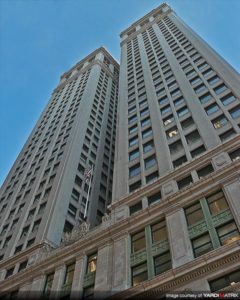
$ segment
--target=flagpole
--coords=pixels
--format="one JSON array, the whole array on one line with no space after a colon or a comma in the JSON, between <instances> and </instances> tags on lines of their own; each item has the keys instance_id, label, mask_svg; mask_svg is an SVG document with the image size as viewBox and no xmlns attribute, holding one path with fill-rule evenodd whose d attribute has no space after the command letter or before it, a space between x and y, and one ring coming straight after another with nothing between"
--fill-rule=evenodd
<instances>
[{"instance_id":1,"label":"flagpole","mask_svg":"<svg viewBox=\"0 0 240 300\"><path fill-rule=\"evenodd\" d=\"M87 198L84 212L84 220L86 217L87 211L89 199L91 185L93 173L93 166L92 164L91 176L89 182L88 190L87 194Z\"/></svg>"}]
</instances>

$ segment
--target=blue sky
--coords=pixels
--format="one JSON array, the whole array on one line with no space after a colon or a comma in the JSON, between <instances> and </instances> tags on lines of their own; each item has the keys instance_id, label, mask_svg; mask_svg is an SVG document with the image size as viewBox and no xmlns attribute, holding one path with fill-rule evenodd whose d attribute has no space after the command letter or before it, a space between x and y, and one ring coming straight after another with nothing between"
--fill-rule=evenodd
<instances>
[{"instance_id":1,"label":"blue sky","mask_svg":"<svg viewBox=\"0 0 240 300\"><path fill-rule=\"evenodd\" d=\"M160 5L164 1L154 0L0 0L0 80L1 84L0 95L1 102L0 119L0 184L2 183L49 99L53 90L59 82L60 75L95 49L102 45L106 47L118 61L120 56L119 33L148 12ZM240 21L239 17L240 5L240 0L168 0L168 4L174 9L176 13L236 69L240 72Z\"/></svg>"}]
</instances>

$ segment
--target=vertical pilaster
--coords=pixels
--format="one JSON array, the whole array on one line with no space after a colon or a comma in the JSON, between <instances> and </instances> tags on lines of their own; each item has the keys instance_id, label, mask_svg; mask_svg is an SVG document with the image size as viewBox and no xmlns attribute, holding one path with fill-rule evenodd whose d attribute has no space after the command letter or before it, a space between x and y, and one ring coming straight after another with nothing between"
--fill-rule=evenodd
<instances>
[{"instance_id":1,"label":"vertical pilaster","mask_svg":"<svg viewBox=\"0 0 240 300\"><path fill-rule=\"evenodd\" d=\"M66 267L67 266L63 265L59 267L55 270L54 279L53 277L53 282L50 295L50 298L56 299L59 298L59 297L63 283L66 269Z\"/></svg>"},{"instance_id":2,"label":"vertical pilaster","mask_svg":"<svg viewBox=\"0 0 240 300\"><path fill-rule=\"evenodd\" d=\"M107 244L107 245L103 247L98 249L98 254L97 265L95 281L95 286L94 291L96 299L108 297L111 293L112 281L112 261L113 245L111 244Z\"/></svg>"},{"instance_id":3,"label":"vertical pilaster","mask_svg":"<svg viewBox=\"0 0 240 300\"><path fill-rule=\"evenodd\" d=\"M46 278L46 276L45 275L41 275L33 279L32 285L31 287L31 291L30 295L32 299L38 299L41 295L43 291Z\"/></svg>"},{"instance_id":4,"label":"vertical pilaster","mask_svg":"<svg viewBox=\"0 0 240 300\"><path fill-rule=\"evenodd\" d=\"M168 229L169 240L170 248L171 248L172 264L173 268L175 268L184 264L192 260L193 260L193 254L191 245L188 233L188 230L183 210L184 209L180 208L170 213L166 216L166 221Z\"/></svg>"},{"instance_id":5,"label":"vertical pilaster","mask_svg":"<svg viewBox=\"0 0 240 300\"><path fill-rule=\"evenodd\" d=\"M84 271L84 259L85 258L81 257L76 260L74 273L72 285L71 294L70 298L73 299L80 299L82 296L83 285Z\"/></svg>"}]
</instances>

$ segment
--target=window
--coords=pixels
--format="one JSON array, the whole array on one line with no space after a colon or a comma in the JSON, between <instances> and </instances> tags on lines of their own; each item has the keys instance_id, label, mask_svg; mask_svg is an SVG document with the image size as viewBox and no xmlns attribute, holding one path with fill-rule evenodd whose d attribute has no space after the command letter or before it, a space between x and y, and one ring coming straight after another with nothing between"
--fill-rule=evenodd
<instances>
[{"instance_id":1,"label":"window","mask_svg":"<svg viewBox=\"0 0 240 300\"><path fill-rule=\"evenodd\" d=\"M232 161L239 159L240 159L240 148L238 149L237 149L229 153L229 155Z\"/></svg>"},{"instance_id":2,"label":"window","mask_svg":"<svg viewBox=\"0 0 240 300\"><path fill-rule=\"evenodd\" d=\"M200 97L199 98L201 103L204 104L211 100L212 99L212 95L209 93L207 93L205 94Z\"/></svg>"},{"instance_id":3,"label":"window","mask_svg":"<svg viewBox=\"0 0 240 300\"><path fill-rule=\"evenodd\" d=\"M36 222L35 220L32 230L32 232L36 232L38 230L41 220L37 220Z\"/></svg>"},{"instance_id":4,"label":"window","mask_svg":"<svg viewBox=\"0 0 240 300\"><path fill-rule=\"evenodd\" d=\"M135 125L130 128L129 129L129 134L131 134L138 130L138 126L136 125Z\"/></svg>"},{"instance_id":5,"label":"window","mask_svg":"<svg viewBox=\"0 0 240 300\"><path fill-rule=\"evenodd\" d=\"M200 136L197 130L194 131L190 133L191 134L186 135L186 139L188 144L191 144L195 142L200 139Z\"/></svg>"},{"instance_id":6,"label":"window","mask_svg":"<svg viewBox=\"0 0 240 300\"><path fill-rule=\"evenodd\" d=\"M173 161L173 165L175 168L181 165L187 161L187 159L185 155L183 156L178 159Z\"/></svg>"},{"instance_id":7,"label":"window","mask_svg":"<svg viewBox=\"0 0 240 300\"><path fill-rule=\"evenodd\" d=\"M129 169L129 178L131 178L140 174L141 172L140 164L137 164L135 165L130 168Z\"/></svg>"},{"instance_id":8,"label":"window","mask_svg":"<svg viewBox=\"0 0 240 300\"><path fill-rule=\"evenodd\" d=\"M148 204L149 206L154 203L159 202L161 199L161 192L158 192L148 197Z\"/></svg>"},{"instance_id":9,"label":"window","mask_svg":"<svg viewBox=\"0 0 240 300\"><path fill-rule=\"evenodd\" d=\"M192 117L190 117L181 122L181 125L183 130L188 128L189 127L194 124Z\"/></svg>"},{"instance_id":10,"label":"window","mask_svg":"<svg viewBox=\"0 0 240 300\"><path fill-rule=\"evenodd\" d=\"M75 206L70 203L68 208L68 212L71 216L75 218L76 217L77 209Z\"/></svg>"},{"instance_id":11,"label":"window","mask_svg":"<svg viewBox=\"0 0 240 300\"><path fill-rule=\"evenodd\" d=\"M55 273L51 273L47 275L46 278L44 289L44 294L49 294L51 290L53 282L54 274Z\"/></svg>"},{"instance_id":12,"label":"window","mask_svg":"<svg viewBox=\"0 0 240 300\"><path fill-rule=\"evenodd\" d=\"M169 139L177 135L178 135L178 130L176 126L175 126L170 129L166 131L166 135L168 139Z\"/></svg>"},{"instance_id":13,"label":"window","mask_svg":"<svg viewBox=\"0 0 240 300\"><path fill-rule=\"evenodd\" d=\"M201 146L191 151L191 154L192 158L196 157L206 151L206 149L204 145Z\"/></svg>"},{"instance_id":14,"label":"window","mask_svg":"<svg viewBox=\"0 0 240 300\"><path fill-rule=\"evenodd\" d=\"M155 275L161 274L162 273L172 268L171 258L170 251L168 251L164 253L155 257L154 258L154 265Z\"/></svg>"},{"instance_id":15,"label":"window","mask_svg":"<svg viewBox=\"0 0 240 300\"><path fill-rule=\"evenodd\" d=\"M197 94L198 94L204 91L205 89L206 91L206 86L203 84L200 85L195 88L194 89L196 93Z\"/></svg>"},{"instance_id":16,"label":"window","mask_svg":"<svg viewBox=\"0 0 240 300\"><path fill-rule=\"evenodd\" d=\"M64 276L63 286L63 290L70 290L72 285L74 272L75 267L75 263L73 263L69 265L66 267L65 278Z\"/></svg>"},{"instance_id":17,"label":"window","mask_svg":"<svg viewBox=\"0 0 240 300\"><path fill-rule=\"evenodd\" d=\"M87 261L87 265L86 274L87 274L91 273L96 272L97 264L97 253L95 253L93 254L88 256Z\"/></svg>"},{"instance_id":18,"label":"window","mask_svg":"<svg viewBox=\"0 0 240 300\"><path fill-rule=\"evenodd\" d=\"M93 299L94 293L94 285L89 285L91 286L88 286L84 288L83 289L83 299Z\"/></svg>"},{"instance_id":19,"label":"window","mask_svg":"<svg viewBox=\"0 0 240 300\"><path fill-rule=\"evenodd\" d=\"M149 112L148 108L143 109L141 112L140 110L140 115L141 117L145 115Z\"/></svg>"},{"instance_id":20,"label":"window","mask_svg":"<svg viewBox=\"0 0 240 300\"><path fill-rule=\"evenodd\" d=\"M235 131L232 129L229 130L224 133L220 135L219 136L222 142L223 141L228 140L229 139L235 135Z\"/></svg>"},{"instance_id":21,"label":"window","mask_svg":"<svg viewBox=\"0 0 240 300\"><path fill-rule=\"evenodd\" d=\"M138 181L134 183L129 186L129 192L132 192L136 190L141 187L141 181Z\"/></svg>"},{"instance_id":22,"label":"window","mask_svg":"<svg viewBox=\"0 0 240 300\"><path fill-rule=\"evenodd\" d=\"M183 116L189 112L189 110L186 106L181 109L177 111L178 117L182 117Z\"/></svg>"},{"instance_id":23,"label":"window","mask_svg":"<svg viewBox=\"0 0 240 300\"><path fill-rule=\"evenodd\" d=\"M147 263L145 262L137 266L133 267L132 268L132 285L135 286L144 281L148 279L147 267Z\"/></svg>"},{"instance_id":24,"label":"window","mask_svg":"<svg viewBox=\"0 0 240 300\"><path fill-rule=\"evenodd\" d=\"M236 101L236 97L231 93L227 95L220 99L225 106L226 106L235 101Z\"/></svg>"},{"instance_id":25,"label":"window","mask_svg":"<svg viewBox=\"0 0 240 300\"><path fill-rule=\"evenodd\" d=\"M8 268L6 272L5 279L11 276L12 274L13 276L14 268L15 267L13 267L9 269Z\"/></svg>"},{"instance_id":26,"label":"window","mask_svg":"<svg viewBox=\"0 0 240 300\"><path fill-rule=\"evenodd\" d=\"M240 105L236 106L236 107L229 111L233 119L239 118L240 116Z\"/></svg>"},{"instance_id":27,"label":"window","mask_svg":"<svg viewBox=\"0 0 240 300\"><path fill-rule=\"evenodd\" d=\"M156 171L150 174L151 175L146 176L146 183L149 183L153 181L159 177L159 175L158 171Z\"/></svg>"},{"instance_id":28,"label":"window","mask_svg":"<svg viewBox=\"0 0 240 300\"><path fill-rule=\"evenodd\" d=\"M152 140L148 142L143 145L143 152L145 153L152 150L154 148L154 144L153 140Z\"/></svg>"},{"instance_id":29,"label":"window","mask_svg":"<svg viewBox=\"0 0 240 300\"><path fill-rule=\"evenodd\" d=\"M151 123L150 118L147 118L141 121L141 127L143 127L150 124Z\"/></svg>"},{"instance_id":30,"label":"window","mask_svg":"<svg viewBox=\"0 0 240 300\"><path fill-rule=\"evenodd\" d=\"M158 100L160 105L162 105L168 102L168 98L169 97L165 96L163 97Z\"/></svg>"},{"instance_id":31,"label":"window","mask_svg":"<svg viewBox=\"0 0 240 300\"><path fill-rule=\"evenodd\" d=\"M145 130L142 132L142 137L143 139L147 137L152 135L152 129L150 128Z\"/></svg>"},{"instance_id":32,"label":"window","mask_svg":"<svg viewBox=\"0 0 240 300\"><path fill-rule=\"evenodd\" d=\"M192 176L190 175L178 181L177 180L177 184L179 189L180 190L189 185L193 182Z\"/></svg>"},{"instance_id":33,"label":"window","mask_svg":"<svg viewBox=\"0 0 240 300\"><path fill-rule=\"evenodd\" d=\"M207 197L206 198L209 208L210 211L212 215L213 215L217 214L226 209L228 209L228 205L226 201L225 197L222 191L217 191L219 192L215 193L214 194Z\"/></svg>"},{"instance_id":34,"label":"window","mask_svg":"<svg viewBox=\"0 0 240 300\"><path fill-rule=\"evenodd\" d=\"M139 202L129 207L130 211L130 215L131 215L141 210L142 210L142 201L139 201Z\"/></svg>"},{"instance_id":35,"label":"window","mask_svg":"<svg viewBox=\"0 0 240 300\"><path fill-rule=\"evenodd\" d=\"M165 220L162 221L157 223L151 226L152 240L153 244L154 243L166 240L168 239L167 229L166 225Z\"/></svg>"},{"instance_id":36,"label":"window","mask_svg":"<svg viewBox=\"0 0 240 300\"><path fill-rule=\"evenodd\" d=\"M198 170L197 169L197 173L199 177L200 178L204 177L213 172L214 170L212 166L212 164L210 164L206 166Z\"/></svg>"},{"instance_id":37,"label":"window","mask_svg":"<svg viewBox=\"0 0 240 300\"><path fill-rule=\"evenodd\" d=\"M136 136L132 138L129 140L129 147L130 147L138 143L138 136Z\"/></svg>"},{"instance_id":38,"label":"window","mask_svg":"<svg viewBox=\"0 0 240 300\"><path fill-rule=\"evenodd\" d=\"M161 109L161 114L163 115L168 113L172 111L170 105L169 105L165 106L165 107Z\"/></svg>"},{"instance_id":39,"label":"window","mask_svg":"<svg viewBox=\"0 0 240 300\"><path fill-rule=\"evenodd\" d=\"M139 158L139 149L137 149L129 153L129 161L136 159L138 156Z\"/></svg>"},{"instance_id":40,"label":"window","mask_svg":"<svg viewBox=\"0 0 240 300\"><path fill-rule=\"evenodd\" d=\"M218 227L216 229L218 236L219 239L222 246L223 245L228 244L237 240L240 240L240 237L239 232L236 225L234 221L232 221L228 223Z\"/></svg>"},{"instance_id":41,"label":"window","mask_svg":"<svg viewBox=\"0 0 240 300\"><path fill-rule=\"evenodd\" d=\"M223 115L221 115L221 116L213 120L212 119L212 123L215 129L218 129L226 125L228 122L227 118Z\"/></svg>"},{"instance_id":42,"label":"window","mask_svg":"<svg viewBox=\"0 0 240 300\"><path fill-rule=\"evenodd\" d=\"M156 160L155 155L153 155L149 157L144 160L145 165L145 169L146 169L150 168L156 164Z\"/></svg>"},{"instance_id":43,"label":"window","mask_svg":"<svg viewBox=\"0 0 240 300\"><path fill-rule=\"evenodd\" d=\"M240 282L240 269L239 269L213 280L209 282L211 292L218 291L226 287L233 285L238 282Z\"/></svg>"},{"instance_id":44,"label":"window","mask_svg":"<svg viewBox=\"0 0 240 300\"><path fill-rule=\"evenodd\" d=\"M25 261L20 263L18 271L19 272L23 270L27 267L28 261L27 260Z\"/></svg>"},{"instance_id":45,"label":"window","mask_svg":"<svg viewBox=\"0 0 240 300\"><path fill-rule=\"evenodd\" d=\"M212 242L211 241L210 237L208 233L205 234L199 237L192 240L192 245L195 258L196 257L200 256L212 250L213 250Z\"/></svg>"},{"instance_id":46,"label":"window","mask_svg":"<svg viewBox=\"0 0 240 300\"><path fill-rule=\"evenodd\" d=\"M163 118L163 122L164 126L166 126L171 123L174 122L174 118L173 115L170 115L170 116L164 119Z\"/></svg>"},{"instance_id":47,"label":"window","mask_svg":"<svg viewBox=\"0 0 240 300\"><path fill-rule=\"evenodd\" d=\"M191 226L203 220L204 218L204 217L201 206L199 200L198 202L192 205L185 209L185 213L187 221L188 226Z\"/></svg>"},{"instance_id":48,"label":"window","mask_svg":"<svg viewBox=\"0 0 240 300\"><path fill-rule=\"evenodd\" d=\"M130 124L136 121L137 119L137 115L136 115L132 116L132 117L128 119L128 124Z\"/></svg>"},{"instance_id":49,"label":"window","mask_svg":"<svg viewBox=\"0 0 240 300\"><path fill-rule=\"evenodd\" d=\"M174 105L177 106L178 106L183 103L184 103L184 99L185 98L182 97L178 98L178 99L174 101Z\"/></svg>"},{"instance_id":50,"label":"window","mask_svg":"<svg viewBox=\"0 0 240 300\"><path fill-rule=\"evenodd\" d=\"M207 109L205 109L207 114L210 115L218 111L219 110L219 106L218 105L214 103L215 104L213 104L209 106L205 108Z\"/></svg>"},{"instance_id":51,"label":"window","mask_svg":"<svg viewBox=\"0 0 240 300\"><path fill-rule=\"evenodd\" d=\"M220 79L217 75L213 77L208 80L208 83L211 85L213 85L221 80Z\"/></svg>"},{"instance_id":52,"label":"window","mask_svg":"<svg viewBox=\"0 0 240 300\"><path fill-rule=\"evenodd\" d=\"M214 89L215 93L218 95L224 92L227 88L228 87L223 84L222 84L220 85L215 88Z\"/></svg>"},{"instance_id":53,"label":"window","mask_svg":"<svg viewBox=\"0 0 240 300\"><path fill-rule=\"evenodd\" d=\"M131 252L134 253L146 248L145 231L143 230L139 232L132 235L131 238Z\"/></svg>"}]
</instances>

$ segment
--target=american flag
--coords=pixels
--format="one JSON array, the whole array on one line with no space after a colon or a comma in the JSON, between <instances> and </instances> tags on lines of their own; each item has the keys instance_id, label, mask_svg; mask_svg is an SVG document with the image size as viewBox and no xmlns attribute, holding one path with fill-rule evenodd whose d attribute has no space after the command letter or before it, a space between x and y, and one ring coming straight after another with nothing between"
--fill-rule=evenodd
<instances>
[{"instance_id":1,"label":"american flag","mask_svg":"<svg viewBox=\"0 0 240 300\"><path fill-rule=\"evenodd\" d=\"M88 183L89 182L91 177L92 177L93 173L93 164L92 166L85 169L84 174L85 181Z\"/></svg>"}]
</instances>

